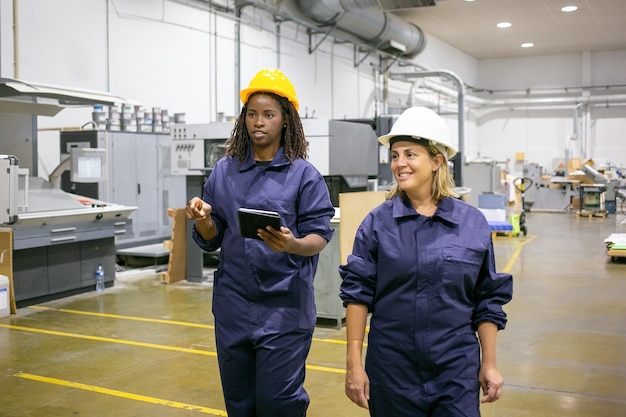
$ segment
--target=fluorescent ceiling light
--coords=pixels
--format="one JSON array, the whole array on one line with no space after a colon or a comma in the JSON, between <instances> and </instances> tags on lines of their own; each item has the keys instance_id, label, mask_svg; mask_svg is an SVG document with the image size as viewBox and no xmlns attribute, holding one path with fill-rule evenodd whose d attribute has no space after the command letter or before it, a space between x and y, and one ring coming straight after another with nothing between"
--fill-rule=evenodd
<instances>
[{"instance_id":1,"label":"fluorescent ceiling light","mask_svg":"<svg viewBox=\"0 0 626 417\"><path fill-rule=\"evenodd\" d=\"M565 6L561 8L562 13L563 12L572 12L577 10L579 8L576 6Z\"/></svg>"},{"instance_id":2,"label":"fluorescent ceiling light","mask_svg":"<svg viewBox=\"0 0 626 417\"><path fill-rule=\"evenodd\" d=\"M501 22L496 25L499 28L509 28L513 25L509 22Z\"/></svg>"},{"instance_id":3,"label":"fluorescent ceiling light","mask_svg":"<svg viewBox=\"0 0 626 417\"><path fill-rule=\"evenodd\" d=\"M521 46L523 48L530 48L534 46L534 43L530 42L525 42L527 43L522 43Z\"/></svg>"}]
</instances>

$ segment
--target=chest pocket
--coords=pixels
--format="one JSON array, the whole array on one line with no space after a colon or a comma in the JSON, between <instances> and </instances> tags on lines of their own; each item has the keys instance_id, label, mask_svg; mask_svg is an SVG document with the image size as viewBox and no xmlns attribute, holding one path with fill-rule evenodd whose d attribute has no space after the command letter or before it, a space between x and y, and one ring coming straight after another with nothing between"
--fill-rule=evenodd
<instances>
[{"instance_id":1,"label":"chest pocket","mask_svg":"<svg viewBox=\"0 0 626 417\"><path fill-rule=\"evenodd\" d=\"M445 298L468 301L470 300L480 272L484 254L483 252L475 249L464 247L448 247L443 250L443 271L441 291L441 296Z\"/></svg>"}]
</instances>

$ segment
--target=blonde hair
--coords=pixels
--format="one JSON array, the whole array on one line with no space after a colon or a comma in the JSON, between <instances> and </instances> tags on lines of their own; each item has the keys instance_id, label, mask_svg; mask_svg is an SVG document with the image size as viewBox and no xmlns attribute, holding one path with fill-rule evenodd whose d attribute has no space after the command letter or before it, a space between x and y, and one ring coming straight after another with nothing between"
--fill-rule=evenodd
<instances>
[{"instance_id":1,"label":"blonde hair","mask_svg":"<svg viewBox=\"0 0 626 417\"><path fill-rule=\"evenodd\" d=\"M434 159L436 155L441 154L444 161L433 174L434 177L432 182L431 191L431 196L436 202L445 197L451 197L458 198L459 194L454 191L455 183L447 162L448 162L446 157L438 148L431 144L426 147L429 153L430 158ZM397 196L402 198L406 198L406 193L400 189L397 183L389 190L385 197L389 200Z\"/></svg>"}]
</instances>

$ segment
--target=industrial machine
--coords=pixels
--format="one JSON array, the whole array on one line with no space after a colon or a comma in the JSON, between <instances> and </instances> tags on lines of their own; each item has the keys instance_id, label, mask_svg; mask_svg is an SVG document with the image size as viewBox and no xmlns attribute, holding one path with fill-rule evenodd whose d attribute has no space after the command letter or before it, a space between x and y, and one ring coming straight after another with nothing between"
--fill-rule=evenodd
<instances>
[{"instance_id":1,"label":"industrial machine","mask_svg":"<svg viewBox=\"0 0 626 417\"><path fill-rule=\"evenodd\" d=\"M0 169L0 206L8 208L8 218L3 217L1 222L11 224L13 238L12 251L13 265L12 269L15 298L18 307L95 289L95 270L99 263L109 272L105 279L108 286L113 285L115 266L115 235L124 232L127 217L137 208L76 195L62 191L43 178L29 176L20 167L16 157L0 158L0 162L9 160L10 170Z\"/></svg>"},{"instance_id":2,"label":"industrial machine","mask_svg":"<svg viewBox=\"0 0 626 417\"><path fill-rule=\"evenodd\" d=\"M167 215L168 208L183 207L186 201L184 177L171 175L171 138L169 134L118 131L90 130L61 131L60 136L60 149L61 159L69 162L66 170L61 166L60 172L55 172L59 177L60 188L70 193L138 208L129 217L124 231L116 235L116 245L118 249L141 245L160 243L171 236L171 219Z\"/></svg>"},{"instance_id":3,"label":"industrial machine","mask_svg":"<svg viewBox=\"0 0 626 417\"><path fill-rule=\"evenodd\" d=\"M332 203L335 207L339 207L339 194L342 193L368 190L368 179L377 177L378 173L377 157L378 147L377 137L371 126L366 124L348 121L321 119L303 119L302 122L306 139L308 143L309 160L320 172L324 177L330 193Z\"/></svg>"},{"instance_id":4,"label":"industrial machine","mask_svg":"<svg viewBox=\"0 0 626 417\"><path fill-rule=\"evenodd\" d=\"M535 211L544 211L565 212L570 208L573 198L578 196L577 190L575 189L579 182L576 180L570 180L563 176L550 176L542 172L542 167L536 163L524 164L523 172L523 176L530 179L533 185L525 191L525 196L524 209L529 212L531 208Z\"/></svg>"},{"instance_id":5,"label":"industrial machine","mask_svg":"<svg viewBox=\"0 0 626 417\"><path fill-rule=\"evenodd\" d=\"M0 155L0 190L4 190L0 196L0 223L8 224L12 224L16 222L18 218L18 168L18 161L16 157L12 155Z\"/></svg>"},{"instance_id":6,"label":"industrial machine","mask_svg":"<svg viewBox=\"0 0 626 417\"><path fill-rule=\"evenodd\" d=\"M617 200L620 187L620 179L608 179L607 177L596 170L590 164L584 164L582 167L582 171L591 179L595 182L596 190L605 193L601 197L604 208L607 212L612 214L616 213ZM585 198L581 189L581 206ZM587 192L591 192L592 188L587 188Z\"/></svg>"},{"instance_id":7,"label":"industrial machine","mask_svg":"<svg viewBox=\"0 0 626 417\"><path fill-rule=\"evenodd\" d=\"M172 175L205 176L209 174L219 159L224 156L225 150L225 142L229 138L235 123L229 122L215 122L217 123L195 124L174 124L171 128L171 138L172 144L171 161Z\"/></svg>"}]
</instances>

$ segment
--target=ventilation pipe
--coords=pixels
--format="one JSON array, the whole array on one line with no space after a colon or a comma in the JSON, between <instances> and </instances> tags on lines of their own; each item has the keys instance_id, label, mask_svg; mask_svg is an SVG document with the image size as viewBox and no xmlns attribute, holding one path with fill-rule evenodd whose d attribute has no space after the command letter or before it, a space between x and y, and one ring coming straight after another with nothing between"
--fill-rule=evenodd
<instances>
[{"instance_id":1,"label":"ventilation pipe","mask_svg":"<svg viewBox=\"0 0 626 417\"><path fill-rule=\"evenodd\" d=\"M626 94L620 94L618 95L578 96L564 97L545 97L539 98L523 97L504 99L485 99L469 95L465 95L465 100L469 107L475 109L480 109L532 107L560 107L569 109L573 106L579 106L581 103L595 106L626 105ZM422 86L432 91L443 94L449 97L454 97L458 94L457 90L442 85L428 80L424 80ZM397 76L393 79L406 81L404 74L394 74ZM410 88L414 89L414 85Z\"/></svg>"},{"instance_id":2,"label":"ventilation pipe","mask_svg":"<svg viewBox=\"0 0 626 417\"><path fill-rule=\"evenodd\" d=\"M426 44L424 34L418 27L382 10L377 0L297 0L301 12L316 23L326 26L334 26L343 31L351 34L369 43L375 45L376 49L395 55L399 55L405 58L412 58L422 52Z\"/></svg>"}]
</instances>

